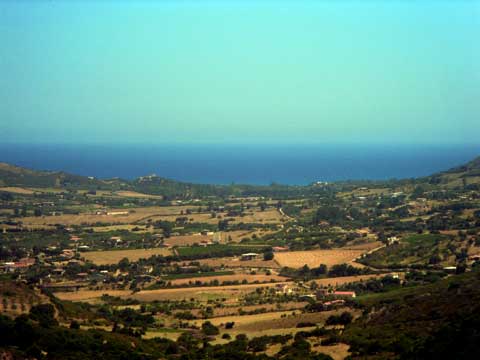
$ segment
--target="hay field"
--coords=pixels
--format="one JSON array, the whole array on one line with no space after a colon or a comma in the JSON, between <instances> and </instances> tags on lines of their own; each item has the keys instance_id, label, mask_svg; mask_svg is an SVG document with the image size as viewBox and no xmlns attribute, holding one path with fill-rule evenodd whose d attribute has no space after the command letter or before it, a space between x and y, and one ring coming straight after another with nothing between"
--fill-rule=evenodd
<instances>
[{"instance_id":1,"label":"hay field","mask_svg":"<svg viewBox=\"0 0 480 360\"><path fill-rule=\"evenodd\" d=\"M0 187L0 191L13 193L27 195L31 195L35 193L36 192L30 189L19 187Z\"/></svg>"},{"instance_id":2,"label":"hay field","mask_svg":"<svg viewBox=\"0 0 480 360\"><path fill-rule=\"evenodd\" d=\"M365 250L333 249L332 249L330 250L320 250L298 251L279 252L275 254L274 259L283 267L299 268L305 265L309 266L310 268L317 267L321 264L324 264L330 267L334 265L345 263L352 263L358 257L363 254Z\"/></svg>"},{"instance_id":3,"label":"hay field","mask_svg":"<svg viewBox=\"0 0 480 360\"><path fill-rule=\"evenodd\" d=\"M133 191L116 191L115 194L122 197L142 198L162 199L163 199L163 196L157 195L151 195L137 192Z\"/></svg>"},{"instance_id":4,"label":"hay field","mask_svg":"<svg viewBox=\"0 0 480 360\"><path fill-rule=\"evenodd\" d=\"M54 294L58 299L63 300L78 302L92 302L90 303L98 302L103 294L107 294L111 296L126 298L132 293L130 290L91 290L81 289L77 291L55 292Z\"/></svg>"},{"instance_id":5,"label":"hay field","mask_svg":"<svg viewBox=\"0 0 480 360\"><path fill-rule=\"evenodd\" d=\"M341 248L344 250L361 250L370 251L380 247L384 245L383 244L381 241L371 241L373 242L369 242L360 244L352 245L348 245Z\"/></svg>"},{"instance_id":6,"label":"hay field","mask_svg":"<svg viewBox=\"0 0 480 360\"><path fill-rule=\"evenodd\" d=\"M274 260L265 261L261 259L255 260L251 260L243 261L238 257L223 257L219 258L214 258L194 260L203 265L207 265L213 267L237 268L269 268L276 269L280 268L279 264ZM189 263L184 261L183 263Z\"/></svg>"},{"instance_id":7,"label":"hay field","mask_svg":"<svg viewBox=\"0 0 480 360\"><path fill-rule=\"evenodd\" d=\"M206 235L196 234L194 235L186 235L172 236L164 240L164 243L169 245L172 246L188 246L192 245L196 243L198 244L202 242L203 241L212 241L213 239L213 235Z\"/></svg>"},{"instance_id":8,"label":"hay field","mask_svg":"<svg viewBox=\"0 0 480 360\"><path fill-rule=\"evenodd\" d=\"M152 232L152 230L147 228L143 225L142 225L121 224L118 225L104 226L95 226L91 229L95 232L105 232L121 230L126 230L130 231L135 228L139 228L142 230L137 231L137 233L148 232Z\"/></svg>"},{"instance_id":9,"label":"hay field","mask_svg":"<svg viewBox=\"0 0 480 360\"><path fill-rule=\"evenodd\" d=\"M254 290L259 287L272 287L280 283L266 283L264 284L253 284L230 286L212 286L184 288L174 288L151 290L143 290L133 294L131 290L89 290L83 289L73 292L56 292L55 296L62 300L89 302L98 302L100 297L104 294L126 298L136 299L140 301L150 302L156 300L187 300L194 298L203 301L211 299L220 299L225 298L230 299L238 297Z\"/></svg>"},{"instance_id":10,"label":"hay field","mask_svg":"<svg viewBox=\"0 0 480 360\"><path fill-rule=\"evenodd\" d=\"M319 279L314 280L317 284L318 285L323 287L332 286L338 286L349 283L363 281L376 278L381 278L389 274L369 274L367 275L360 275L340 277L329 278Z\"/></svg>"},{"instance_id":11,"label":"hay field","mask_svg":"<svg viewBox=\"0 0 480 360\"><path fill-rule=\"evenodd\" d=\"M252 284L232 286L215 286L182 288L147 290L138 292L128 297L141 301L168 300L180 300L193 298L201 300L206 300L214 298L222 299L223 298L236 298L252 291L259 287L272 287L276 285L272 283L267 283L265 284Z\"/></svg>"},{"instance_id":12,"label":"hay field","mask_svg":"<svg viewBox=\"0 0 480 360\"><path fill-rule=\"evenodd\" d=\"M249 284L257 281L261 283L265 282L269 282L273 280L279 282L284 282L288 280L288 278L282 276L274 275L257 274L253 275L247 274L235 274L231 275L211 276L198 277L170 280L173 285L187 285L190 283L194 283L198 281L203 282L201 283L217 280L221 283L225 281L237 281L241 282L245 279Z\"/></svg>"},{"instance_id":13,"label":"hay field","mask_svg":"<svg viewBox=\"0 0 480 360\"><path fill-rule=\"evenodd\" d=\"M294 301L290 301L292 302L281 303L279 308L278 303L271 303L256 305L236 306L238 305L233 306L217 307L213 308L213 317L239 316L239 309L247 312L256 310L261 309L265 309L270 312L281 311L285 311L303 309L309 302ZM195 315L200 315L201 311L200 309L193 309L192 312Z\"/></svg>"},{"instance_id":14,"label":"hay field","mask_svg":"<svg viewBox=\"0 0 480 360\"><path fill-rule=\"evenodd\" d=\"M198 222L212 224L217 224L219 220L218 218L212 218L210 213L193 213L191 214L179 214L161 215L157 215L150 217L141 222L146 222L146 220L157 221L167 221L174 222L179 217L187 217L190 222ZM185 207L191 209L193 207Z\"/></svg>"},{"instance_id":15,"label":"hay field","mask_svg":"<svg viewBox=\"0 0 480 360\"><path fill-rule=\"evenodd\" d=\"M128 258L131 261L137 261L141 258L146 258L150 257L154 255L161 255L165 256L173 254L170 249L164 248L153 248L151 249L144 249L122 250L95 251L89 252L82 252L81 256L97 265L101 265L116 264L124 258Z\"/></svg>"},{"instance_id":16,"label":"hay field","mask_svg":"<svg viewBox=\"0 0 480 360\"><path fill-rule=\"evenodd\" d=\"M98 215L90 213L72 214L66 214L58 216L26 217L22 219L23 223L26 225L51 225L60 223L66 226L87 224L88 225L92 225L97 223L130 224L144 220L159 215L179 215L181 211L190 208L189 206L167 206L163 207L149 207L121 209L109 209L108 212L121 212L128 211L129 213L125 215Z\"/></svg>"},{"instance_id":17,"label":"hay field","mask_svg":"<svg viewBox=\"0 0 480 360\"><path fill-rule=\"evenodd\" d=\"M344 343L340 343L333 345L325 346L324 344L323 346L318 344L318 342L314 344L312 342L312 351L322 353L330 356L335 360L343 360L352 354L349 351L350 345Z\"/></svg>"},{"instance_id":18,"label":"hay field","mask_svg":"<svg viewBox=\"0 0 480 360\"><path fill-rule=\"evenodd\" d=\"M302 313L298 311L281 311L250 315L217 317L208 320L217 327L228 322L235 322L234 328L235 332L242 332L250 334L259 331L278 329L284 329L295 328L298 323L303 322L310 322L323 324L329 316L340 313L345 310L343 309L312 313ZM201 319L199 320L193 320L190 322L199 326L206 320Z\"/></svg>"},{"instance_id":19,"label":"hay field","mask_svg":"<svg viewBox=\"0 0 480 360\"><path fill-rule=\"evenodd\" d=\"M275 209L268 209L264 211L257 210L255 211L245 211L246 215L242 217L238 216L239 217L234 217L233 223L255 223L274 224L278 224L288 220L289 218L281 214Z\"/></svg>"}]
</instances>

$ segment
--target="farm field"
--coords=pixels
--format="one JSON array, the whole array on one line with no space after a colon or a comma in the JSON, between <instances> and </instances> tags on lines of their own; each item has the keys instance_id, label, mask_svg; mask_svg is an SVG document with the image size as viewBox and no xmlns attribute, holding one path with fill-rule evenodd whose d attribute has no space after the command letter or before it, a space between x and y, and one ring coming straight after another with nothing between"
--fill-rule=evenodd
<instances>
[{"instance_id":1,"label":"farm field","mask_svg":"<svg viewBox=\"0 0 480 360\"><path fill-rule=\"evenodd\" d=\"M11 186L13 187L0 187L0 191L14 193L18 194L31 195L35 193L36 192L32 190L27 188L19 187L15 187Z\"/></svg>"},{"instance_id":2,"label":"farm field","mask_svg":"<svg viewBox=\"0 0 480 360\"><path fill-rule=\"evenodd\" d=\"M164 241L171 246L186 246L195 244L205 240L210 241L215 240L223 244L224 244L230 241L235 242L239 242L244 238L251 238L254 234L259 237L267 234L271 232L265 231L256 231L234 230L236 231L221 232L217 232L213 235L203 235L199 234L187 235L172 236Z\"/></svg>"},{"instance_id":3,"label":"farm field","mask_svg":"<svg viewBox=\"0 0 480 360\"><path fill-rule=\"evenodd\" d=\"M152 222L159 221L166 221L175 222L178 217L184 217L188 218L189 222L198 222L210 224L218 224L219 218L212 218L210 213L193 213L189 214L180 214L158 215L154 215L140 222L146 224L147 220Z\"/></svg>"},{"instance_id":4,"label":"farm field","mask_svg":"<svg viewBox=\"0 0 480 360\"><path fill-rule=\"evenodd\" d=\"M247 312L254 311L260 309L264 309L268 312L283 311L295 310L304 308L308 303L300 301L293 301L279 304L274 303L270 303L258 305L236 306L232 306L218 307L213 309L213 317L238 316L240 310ZM196 315L200 314L199 310L196 309L191 312Z\"/></svg>"},{"instance_id":5,"label":"farm field","mask_svg":"<svg viewBox=\"0 0 480 360\"><path fill-rule=\"evenodd\" d=\"M341 248L344 250L361 250L370 251L378 248L382 246L384 244L380 241L370 241L372 242L368 242L360 244L352 245L348 245Z\"/></svg>"},{"instance_id":6,"label":"farm field","mask_svg":"<svg viewBox=\"0 0 480 360\"><path fill-rule=\"evenodd\" d=\"M70 292L56 292L55 296L62 300L92 302L96 302L104 294L121 297L125 299L128 298L149 302L157 300L187 300L194 298L202 301L206 301L210 299L218 299L227 298L227 303L239 298L237 297L253 291L257 288L270 288L280 284L287 284L290 282L278 282L276 283L252 284L220 286L202 286L186 288L171 288L151 290L144 290L134 293L129 290L94 290L82 289L78 291ZM316 281L318 285L326 286L333 284L339 285L352 282L364 280L385 275L375 274L365 275L319 279Z\"/></svg>"},{"instance_id":7,"label":"farm field","mask_svg":"<svg viewBox=\"0 0 480 360\"><path fill-rule=\"evenodd\" d=\"M275 259L281 267L299 268L305 265L309 266L311 268L317 267L321 264L324 264L330 267L334 265L345 263L351 263L356 265L352 262L366 251L364 250L334 249L329 250L321 250L297 251L279 252L275 254Z\"/></svg>"},{"instance_id":8,"label":"farm field","mask_svg":"<svg viewBox=\"0 0 480 360\"><path fill-rule=\"evenodd\" d=\"M194 260L202 265L207 265L213 267L238 268L267 268L276 269L280 268L279 264L274 260L270 260L266 261L261 258L252 260L241 260L240 257L220 257L216 258L211 258ZM190 261L182 261L178 263L187 265Z\"/></svg>"},{"instance_id":9,"label":"farm field","mask_svg":"<svg viewBox=\"0 0 480 360\"><path fill-rule=\"evenodd\" d=\"M158 195L153 195L141 193L133 191L116 191L115 194L120 196L123 197L143 198L162 199L163 199L163 197Z\"/></svg>"},{"instance_id":10,"label":"farm field","mask_svg":"<svg viewBox=\"0 0 480 360\"><path fill-rule=\"evenodd\" d=\"M358 275L352 276L338 277L319 279L314 280L317 284L317 285L325 287L330 286L340 286L345 284L354 282L363 281L376 278L381 278L387 275L388 274L370 274L366 275Z\"/></svg>"},{"instance_id":11,"label":"farm field","mask_svg":"<svg viewBox=\"0 0 480 360\"><path fill-rule=\"evenodd\" d=\"M200 244L203 241L211 241L215 238L214 237L213 235L206 235L197 234L193 235L186 235L172 236L166 239L165 238L164 244L168 246L188 246L196 244Z\"/></svg>"},{"instance_id":12,"label":"farm field","mask_svg":"<svg viewBox=\"0 0 480 360\"><path fill-rule=\"evenodd\" d=\"M274 209L268 209L264 211L257 210L253 211L246 211L246 215L239 217L235 217L232 223L253 223L274 224L278 224L286 221L290 218L281 214L278 210Z\"/></svg>"},{"instance_id":13,"label":"farm field","mask_svg":"<svg viewBox=\"0 0 480 360\"><path fill-rule=\"evenodd\" d=\"M123 212L127 211L130 213L123 215L98 215L90 213L70 214L65 214L58 216L24 217L22 220L25 225L41 225L64 224L65 226L80 225L93 225L99 223L126 224L131 224L142 220L146 220L156 215L180 215L181 210L182 211L193 208L189 206L171 206L161 207L157 206L155 207L109 209L108 212Z\"/></svg>"},{"instance_id":14,"label":"farm field","mask_svg":"<svg viewBox=\"0 0 480 360\"><path fill-rule=\"evenodd\" d=\"M226 332L232 335L243 333L253 334L251 336L259 336L267 334L272 335L275 331L295 329L298 323L307 322L323 325L328 317L332 315L339 315L343 310L333 310L313 313L303 313L296 311L281 311L250 315L217 317L210 319L212 324L222 329L224 324L228 322L235 322L233 330L222 330L222 332ZM190 323L200 327L204 320L193 320ZM360 311L353 311L352 313L355 317L359 315Z\"/></svg>"},{"instance_id":15,"label":"farm field","mask_svg":"<svg viewBox=\"0 0 480 360\"><path fill-rule=\"evenodd\" d=\"M151 230L142 225L118 224L120 225L102 226L95 226L91 229L95 232L108 232L112 231L125 230L132 231L132 229L137 228L137 233L140 232L150 232Z\"/></svg>"},{"instance_id":16,"label":"farm field","mask_svg":"<svg viewBox=\"0 0 480 360\"><path fill-rule=\"evenodd\" d=\"M154 248L152 249L144 249L122 250L95 251L89 252L82 252L81 256L97 265L101 265L116 264L124 258L128 258L131 261L136 261L141 258L146 258L150 257L154 255L161 255L165 256L173 254L170 249L164 248Z\"/></svg>"},{"instance_id":17,"label":"farm field","mask_svg":"<svg viewBox=\"0 0 480 360\"><path fill-rule=\"evenodd\" d=\"M225 281L229 282L233 281L237 281L241 282L245 280L249 283L252 283L257 281L261 283L274 281L279 282L284 282L288 280L288 278L282 276L274 275L257 274L253 275L247 274L235 274L231 275L213 276L199 277L189 278L170 280L172 285L186 285L197 282L203 282L201 283L217 280L220 284Z\"/></svg>"},{"instance_id":18,"label":"farm field","mask_svg":"<svg viewBox=\"0 0 480 360\"><path fill-rule=\"evenodd\" d=\"M224 256L233 255L239 255L248 252L252 252L261 253L265 246L263 245L258 245L216 244L212 244L214 245L204 246L180 247L175 250L179 256L196 257L196 258L209 257Z\"/></svg>"},{"instance_id":19,"label":"farm field","mask_svg":"<svg viewBox=\"0 0 480 360\"><path fill-rule=\"evenodd\" d=\"M267 283L263 284L251 284L241 285L219 286L211 286L184 288L173 288L150 290L144 290L134 293L129 290L91 290L83 289L73 292L56 292L55 296L62 300L76 301L95 302L104 294L126 298L136 299L140 301L150 302L156 300L186 300L193 298L205 301L209 299L218 298L237 298L241 295L253 291L259 287L272 287L280 283Z\"/></svg>"}]
</instances>

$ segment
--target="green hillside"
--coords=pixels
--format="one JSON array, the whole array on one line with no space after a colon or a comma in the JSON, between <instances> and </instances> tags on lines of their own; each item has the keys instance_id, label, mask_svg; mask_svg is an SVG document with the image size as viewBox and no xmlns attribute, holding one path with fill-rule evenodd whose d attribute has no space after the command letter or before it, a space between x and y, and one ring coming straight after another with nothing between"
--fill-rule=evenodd
<instances>
[{"instance_id":1,"label":"green hillside","mask_svg":"<svg viewBox=\"0 0 480 360\"><path fill-rule=\"evenodd\" d=\"M346 328L343 337L351 346L352 358L374 359L472 359L477 357L480 352L480 272L476 270L465 274L454 276L430 285L404 289L385 293L365 296L359 299L359 303L364 309L364 315Z\"/></svg>"}]
</instances>

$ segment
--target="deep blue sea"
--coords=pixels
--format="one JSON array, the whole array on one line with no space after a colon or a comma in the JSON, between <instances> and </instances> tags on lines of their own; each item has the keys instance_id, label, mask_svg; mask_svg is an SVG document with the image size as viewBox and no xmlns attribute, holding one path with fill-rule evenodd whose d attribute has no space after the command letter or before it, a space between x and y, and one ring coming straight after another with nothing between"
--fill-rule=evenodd
<instances>
[{"instance_id":1,"label":"deep blue sea","mask_svg":"<svg viewBox=\"0 0 480 360\"><path fill-rule=\"evenodd\" d=\"M480 154L480 146L452 146L362 145L110 145L16 145L0 144L0 161L35 169L50 170L61 170L77 174L102 178L118 177L129 179L154 173L160 176L178 180L199 183L227 184L231 183L268 184L275 182L285 184L306 184L316 181L329 181L353 179L374 179L407 178L427 175L465 163Z\"/></svg>"}]
</instances>

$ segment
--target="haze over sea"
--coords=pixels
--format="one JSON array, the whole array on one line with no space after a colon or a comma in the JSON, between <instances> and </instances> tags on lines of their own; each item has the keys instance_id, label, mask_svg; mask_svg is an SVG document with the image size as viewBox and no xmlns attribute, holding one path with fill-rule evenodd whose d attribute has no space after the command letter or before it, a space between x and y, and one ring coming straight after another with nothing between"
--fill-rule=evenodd
<instances>
[{"instance_id":1,"label":"haze over sea","mask_svg":"<svg viewBox=\"0 0 480 360\"><path fill-rule=\"evenodd\" d=\"M129 179L151 174L182 181L198 183L225 184L233 183L268 184L273 182L285 184L306 184L316 181L334 181L343 180L405 178L424 176L460 165L480 154L480 146L474 145L330 145L181 145L14 145L0 144L1 161L39 170L59 170L77 174L102 178L119 177Z\"/></svg>"}]
</instances>

